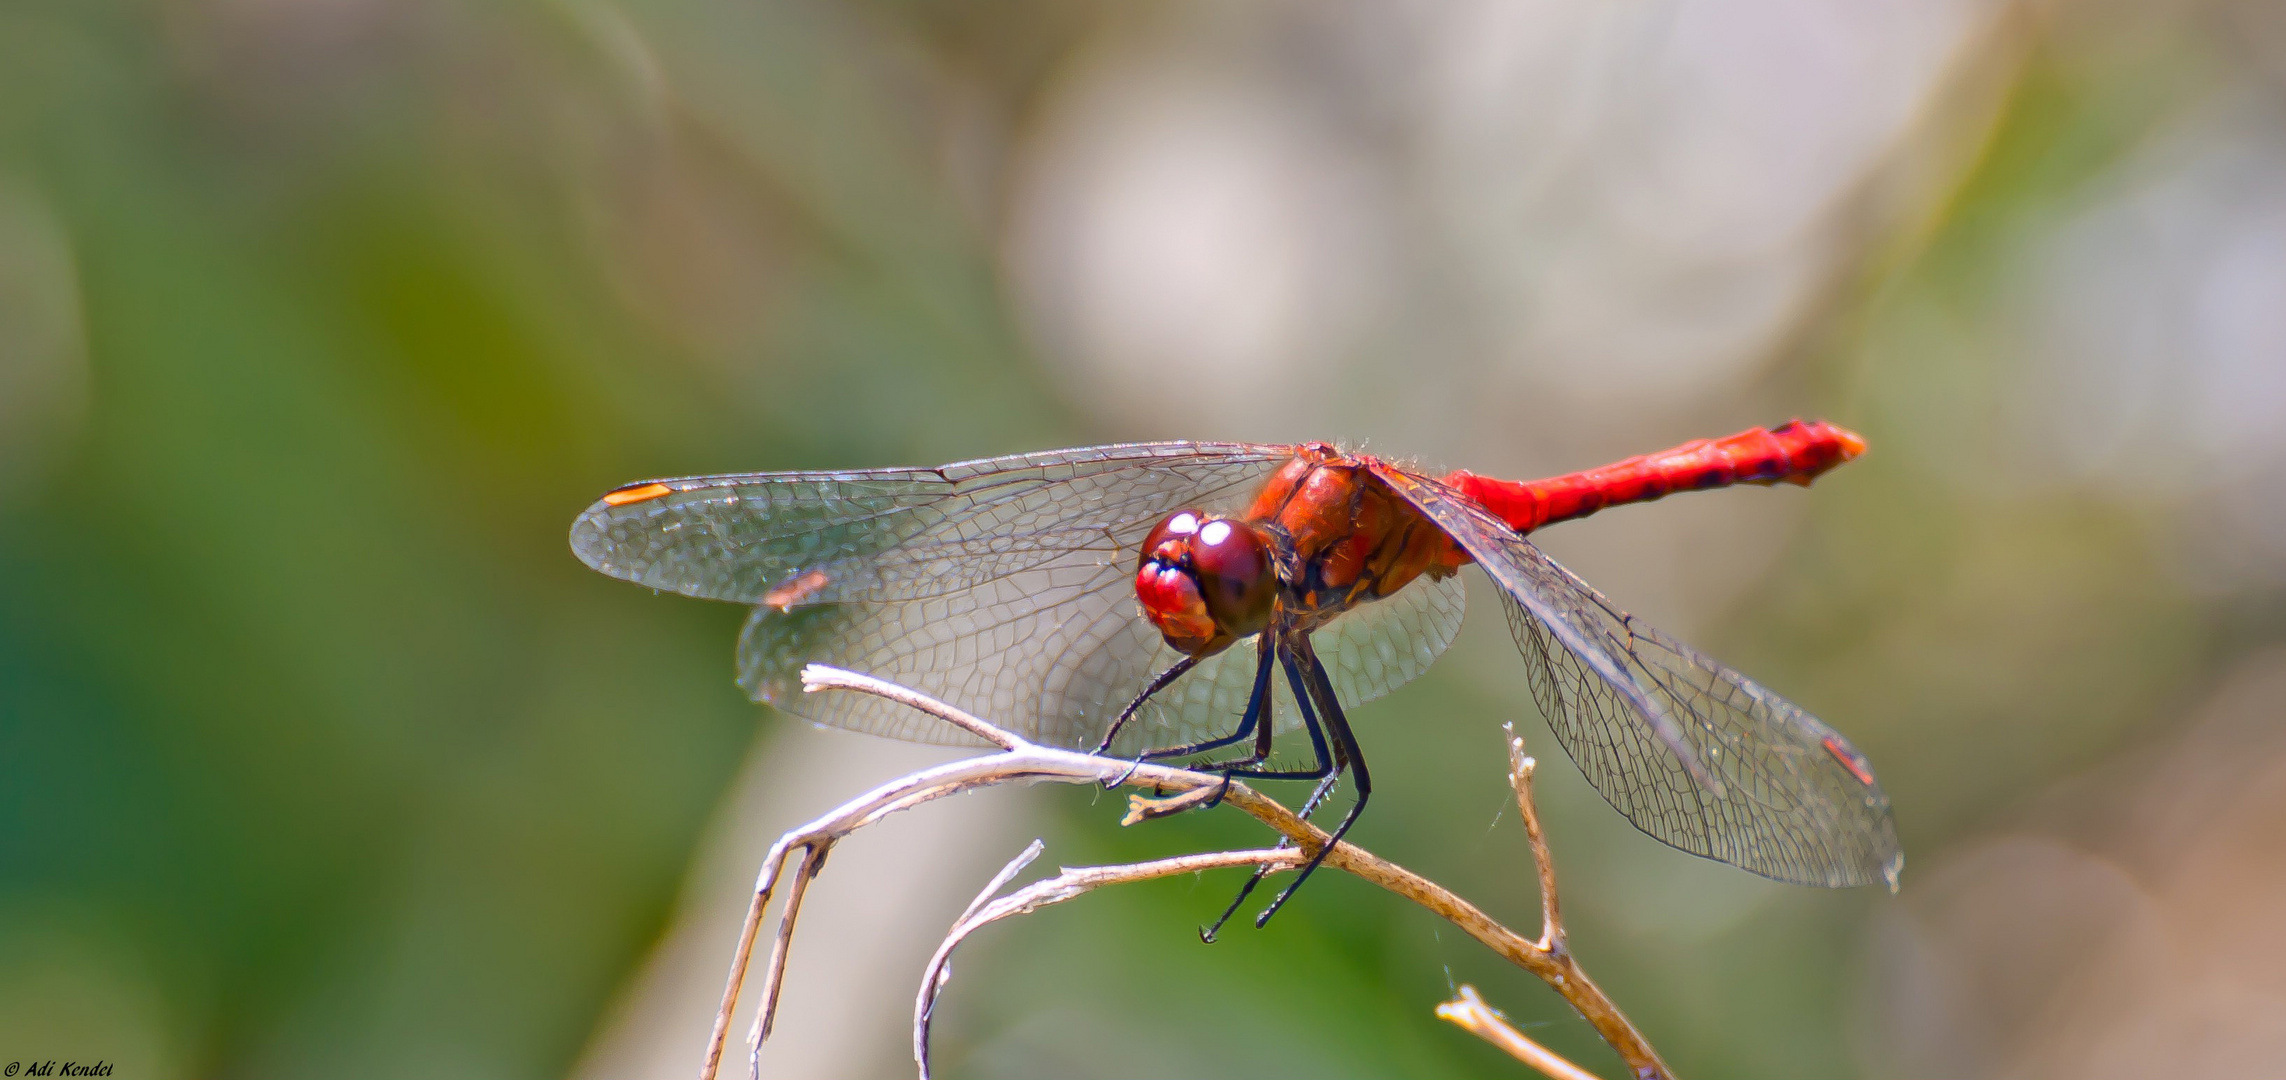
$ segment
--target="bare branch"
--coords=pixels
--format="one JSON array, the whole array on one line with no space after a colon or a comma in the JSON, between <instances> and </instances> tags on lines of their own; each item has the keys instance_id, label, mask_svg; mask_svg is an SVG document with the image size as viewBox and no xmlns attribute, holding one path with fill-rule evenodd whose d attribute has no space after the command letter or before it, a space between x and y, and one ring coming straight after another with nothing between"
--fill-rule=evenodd
<instances>
[{"instance_id":1,"label":"bare branch","mask_svg":"<svg viewBox=\"0 0 2286 1080\"><path fill-rule=\"evenodd\" d=\"M967 937L983 926L1071 899L1098 888L1220 868L1250 865L1292 869L1306 861L1306 853L1287 848L1206 853L1133 864L1061 869L1059 874L990 902L984 902L1040 850L1037 839L1004 870L953 927L930 960L924 974L915 1012L914 1050L921 1080L930 1077L929 1034L934 1005L950 979L950 955Z\"/></svg>"},{"instance_id":2,"label":"bare branch","mask_svg":"<svg viewBox=\"0 0 2286 1080\"><path fill-rule=\"evenodd\" d=\"M832 840L819 840L805 846L805 855L789 889L770 957L765 968L766 1000L776 1000L783 982L786 960L799 910L808 887L821 870ZM767 1038L775 1012L758 1013L749 1041L757 1054L761 1042ZM758 1075L759 1065L757 1060L752 1066Z\"/></svg>"},{"instance_id":3,"label":"bare branch","mask_svg":"<svg viewBox=\"0 0 2286 1080\"><path fill-rule=\"evenodd\" d=\"M1014 750L1031 746L1026 740L964 711L894 683L822 664L805 665L802 675L805 693L828 689L851 689L873 694L942 719L1006 750Z\"/></svg>"},{"instance_id":4,"label":"bare branch","mask_svg":"<svg viewBox=\"0 0 2286 1080\"><path fill-rule=\"evenodd\" d=\"M1542 949L1559 954L1565 952L1565 933L1561 921L1553 864L1532 793L1532 781L1536 771L1536 760L1526 754L1523 739L1516 735L1513 723L1506 723L1502 729L1507 738L1510 761L1510 782L1516 793L1521 817L1538 873L1543 915L1543 931L1539 944Z\"/></svg>"},{"instance_id":5,"label":"bare branch","mask_svg":"<svg viewBox=\"0 0 2286 1080\"><path fill-rule=\"evenodd\" d=\"M940 947L924 976L916 1008L914 1051L922 1079L926 1080L929 1072L928 1027L936 997L950 978L949 954L955 938L949 936L947 942ZM961 928L984 907L1020 872L1044 850L1044 842L1036 838L1000 870L972 901L955 923L954 935L961 935Z\"/></svg>"},{"instance_id":6,"label":"bare branch","mask_svg":"<svg viewBox=\"0 0 2286 1080\"><path fill-rule=\"evenodd\" d=\"M1472 985L1462 984L1453 1000L1437 1005L1435 1015L1469 1031L1554 1080L1599 1080L1594 1075L1538 1044L1518 1031L1496 1010L1484 1001Z\"/></svg>"},{"instance_id":7,"label":"bare branch","mask_svg":"<svg viewBox=\"0 0 2286 1080\"><path fill-rule=\"evenodd\" d=\"M1109 884L1222 865L1298 866L1327 842L1327 835L1275 800L1221 775L1102 757L1033 744L974 716L903 687L820 664L804 669L805 691L854 690L892 699L960 727L1003 750L934 767L884 784L784 836L773 847L760 873L700 1079L713 1080L765 908L787 861L797 848L805 854L782 912L753 1030L751 1062L759 1074L759 1046L774 1017L799 899L835 841L892 813L976 788L1020 781L1120 784L1178 793L1170 799L1134 799L1130 820L1207 800L1183 794L1222 787L1223 801L1278 831L1293 846L1073 871L988 903L963 918L940 951L942 957L978 926ZM1525 938L1442 886L1346 842L1334 846L1324 864L1353 874L1430 910L1557 990L1614 1048L1637 1078L1673 1076L1644 1039L1564 949L1551 868L1530 802L1528 765L1516 785L1541 873L1545 927L1540 942ZM932 1000L942 973L934 963L923 997ZM1522 752L1511 732L1512 763Z\"/></svg>"}]
</instances>

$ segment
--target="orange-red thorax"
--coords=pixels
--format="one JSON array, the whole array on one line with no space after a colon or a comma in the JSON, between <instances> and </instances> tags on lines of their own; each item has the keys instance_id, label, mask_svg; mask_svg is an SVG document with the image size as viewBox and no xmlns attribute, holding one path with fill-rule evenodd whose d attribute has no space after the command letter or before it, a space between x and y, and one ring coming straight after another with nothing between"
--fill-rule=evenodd
<instances>
[{"instance_id":1,"label":"orange-red thorax","mask_svg":"<svg viewBox=\"0 0 2286 1080\"><path fill-rule=\"evenodd\" d=\"M1424 573L1441 579L1468 560L1452 541L1373 474L1370 459L1337 453L1329 444L1313 443L1302 446L1294 457L1271 476L1244 517L1246 521L1280 540L1282 592L1288 612L1308 627L1359 604L1391 595Z\"/></svg>"}]
</instances>

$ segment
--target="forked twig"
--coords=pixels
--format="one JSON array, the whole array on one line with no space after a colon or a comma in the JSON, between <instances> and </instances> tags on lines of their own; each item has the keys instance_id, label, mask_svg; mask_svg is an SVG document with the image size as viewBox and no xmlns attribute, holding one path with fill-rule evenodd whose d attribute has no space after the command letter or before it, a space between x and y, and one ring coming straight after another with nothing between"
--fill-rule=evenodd
<instances>
[{"instance_id":1,"label":"forked twig","mask_svg":"<svg viewBox=\"0 0 2286 1080\"><path fill-rule=\"evenodd\" d=\"M1213 774L1042 747L912 690L839 669L813 664L803 671L805 691L850 690L876 694L945 720L1002 749L928 769L882 785L780 838L761 867L700 1075L702 1080L714 1080L764 912L792 853L802 851L765 969L762 997L750 1037L750 1065L759 1076L759 1051L774 1016L800 900L835 842L889 814L970 789L1018 781L1053 780L1076 783L1121 783L1178 793L1168 800L1131 798L1130 821L1189 804L1182 793L1228 784L1223 800L1290 839L1293 847L1192 856L1135 865L1073 869L997 900L985 900L1030 860L1021 856L960 920L932 963L917 1009L916 1050L925 1052L926 1017L945 978L945 961L959 941L981 926L1106 885L1221 866L1268 865L1291 870L1325 844L1327 835L1284 806L1244 784ZM1552 872L1528 793L1529 763L1511 732L1512 780L1520 768L1526 779L1518 788L1542 881L1544 926L1540 941L1524 938L1441 886L1345 841L1335 846L1323 864L1350 873L1426 908L1550 985L1589 1021L1638 1078L1672 1077L1651 1047L1569 955L1556 914Z\"/></svg>"}]
</instances>

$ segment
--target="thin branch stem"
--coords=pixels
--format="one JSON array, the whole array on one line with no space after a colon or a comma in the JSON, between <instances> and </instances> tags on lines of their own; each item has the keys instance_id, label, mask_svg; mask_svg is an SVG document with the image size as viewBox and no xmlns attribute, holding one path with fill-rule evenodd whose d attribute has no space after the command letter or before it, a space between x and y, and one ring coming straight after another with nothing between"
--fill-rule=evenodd
<instances>
[{"instance_id":1,"label":"thin branch stem","mask_svg":"<svg viewBox=\"0 0 2286 1080\"><path fill-rule=\"evenodd\" d=\"M1502 725L1507 738L1510 761L1510 782L1516 793L1520 813L1539 878L1544 930L1538 944L1543 950L1560 954L1566 950L1565 933L1560 914L1554 867L1532 791L1532 782L1536 772L1536 760L1526 754L1523 739L1515 734L1513 723Z\"/></svg>"},{"instance_id":2,"label":"thin branch stem","mask_svg":"<svg viewBox=\"0 0 2286 1080\"><path fill-rule=\"evenodd\" d=\"M787 956L800 907L809 885L821 870L832 842L827 839L804 845L805 855L789 889L771 954L765 968L766 998L776 1000L782 986ZM756 1049L768 1036L775 1012L758 1013L749 1041Z\"/></svg>"},{"instance_id":3,"label":"thin branch stem","mask_svg":"<svg viewBox=\"0 0 2286 1080\"><path fill-rule=\"evenodd\" d=\"M1569 952L1560 910L1553 860L1534 799L1532 784L1537 765L1511 724L1503 724L1510 762L1509 780L1514 790L1539 880L1543 927L1535 948L1563 972L1550 983L1560 991L1573 984L1583 987L1589 1000L1602 1005L1582 1005L1580 999L1565 994L1610 1042L1638 1077L1672 1075L1649 1046L1613 1006L1599 1023L1597 1014L1588 1010L1610 1005ZM1521 1034L1469 986L1463 984L1452 1001L1438 1005L1436 1015L1466 1029L1555 1080L1594 1080L1593 1075ZM1608 1030L1625 1027L1632 1040L1613 1040ZM1640 1050L1641 1058L1629 1050Z\"/></svg>"},{"instance_id":4,"label":"thin branch stem","mask_svg":"<svg viewBox=\"0 0 2286 1080\"><path fill-rule=\"evenodd\" d=\"M1595 1076L1523 1035L1481 997L1472 985L1462 984L1453 1000L1437 1005L1435 1015L1476 1035L1554 1080L1599 1080Z\"/></svg>"}]
</instances>

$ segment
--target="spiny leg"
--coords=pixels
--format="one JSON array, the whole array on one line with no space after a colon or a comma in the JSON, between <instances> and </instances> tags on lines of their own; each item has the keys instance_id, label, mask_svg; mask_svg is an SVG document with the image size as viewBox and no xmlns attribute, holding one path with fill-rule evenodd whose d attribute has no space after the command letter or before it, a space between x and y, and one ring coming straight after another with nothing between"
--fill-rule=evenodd
<instances>
[{"instance_id":1,"label":"spiny leg","mask_svg":"<svg viewBox=\"0 0 2286 1080\"><path fill-rule=\"evenodd\" d=\"M1257 728L1259 718L1267 707L1270 671L1273 655L1270 636L1266 633L1260 637L1260 659L1255 683L1238 727L1232 735L1191 745L1144 751L1136 757L1125 772L1104 784L1108 790L1125 784L1139 766L1146 761L1187 756L1221 747L1244 739ZM1095 753L1101 754L1123 725L1147 698L1187 671L1196 661L1196 657L1187 657L1157 678L1121 715ZM1267 743L1271 725L1259 725L1262 735L1259 742ZM1218 792L1208 806L1219 804L1222 794Z\"/></svg>"},{"instance_id":2,"label":"spiny leg","mask_svg":"<svg viewBox=\"0 0 2286 1080\"><path fill-rule=\"evenodd\" d=\"M1202 805L1201 810L1219 805L1233 776L1274 780L1323 779L1313 802L1322 797L1338 777L1342 762L1339 746L1333 747L1331 753L1319 727L1307 711L1307 703L1303 701L1305 730L1311 738L1314 764L1303 770L1271 770L1251 767L1269 757L1273 743L1274 722L1264 722L1256 730L1256 746L1248 757L1192 766L1196 772L1221 772L1223 781L1213 797ZM1266 654L1257 675L1254 700L1264 715L1272 709L1269 665L1274 655ZM1281 644L1275 651L1275 657L1284 659L1287 647ZM1292 687L1301 702L1302 684L1296 681ZM1291 663L1288 659L1287 665L1291 679Z\"/></svg>"},{"instance_id":3,"label":"spiny leg","mask_svg":"<svg viewBox=\"0 0 2286 1080\"><path fill-rule=\"evenodd\" d=\"M1259 642L1257 672L1246 709L1236 730L1227 736L1192 744L1149 750L1140 755L1140 760L1151 761L1189 756L1221 748L1243 740L1256 733L1258 725L1261 733L1257 744L1267 743L1272 724L1257 724L1269 709L1270 683L1276 651L1269 634L1263 634ZM1197 771L1213 771L1214 766L1200 766Z\"/></svg>"},{"instance_id":4,"label":"spiny leg","mask_svg":"<svg viewBox=\"0 0 2286 1080\"><path fill-rule=\"evenodd\" d=\"M1233 771L1257 764L1268 757L1272 749L1275 721L1261 721L1273 708L1271 675L1278 650L1273 644L1274 636L1265 632L1260 638L1260 653L1255 682L1250 694L1248 707L1236 732L1224 739L1147 753L1145 758L1188 756L1244 739L1251 732L1256 736L1253 752L1246 757L1189 766L1193 771L1209 772L1221 771L1221 781L1212 795L1200 808L1211 809L1220 805L1230 786Z\"/></svg>"},{"instance_id":5,"label":"spiny leg","mask_svg":"<svg viewBox=\"0 0 2286 1080\"><path fill-rule=\"evenodd\" d=\"M1275 655L1285 668L1302 712L1304 730L1311 740L1314 765L1298 770L1273 770L1242 767L1267 757L1270 747L1270 724L1265 724L1258 737L1257 754L1252 761L1242 759L1200 767L1202 772L1227 768L1226 775L1269 780L1329 780L1339 774L1342 764L1340 747L1330 749L1323 731L1303 694L1303 685L1296 672L1291 644L1282 636ZM1266 712L1269 705L1268 679L1265 673L1257 676Z\"/></svg>"},{"instance_id":6,"label":"spiny leg","mask_svg":"<svg viewBox=\"0 0 2286 1080\"><path fill-rule=\"evenodd\" d=\"M1328 746L1314 722L1306 722L1305 729L1312 739L1315 765L1303 770L1266 770L1252 767L1269 758L1273 747L1274 723L1263 723L1258 730L1254 748L1248 756L1192 766L1196 771L1221 772L1223 780L1215 795L1205 803L1203 809L1219 805L1234 775L1260 779L1323 779L1300 815L1305 818L1339 778L1342 760L1338 746L1333 748L1332 765L1328 765ZM1269 709L1269 656L1257 676L1256 693ZM1241 890L1240 899L1252 888L1251 884ZM1298 683L1293 686L1299 702L1300 687ZM1257 879L1268 870L1257 868Z\"/></svg>"},{"instance_id":7,"label":"spiny leg","mask_svg":"<svg viewBox=\"0 0 2286 1080\"><path fill-rule=\"evenodd\" d=\"M1105 753L1123 728L1146 701L1191 669L1198 661L1197 657L1185 656L1153 679L1118 715L1101 741L1090 753L1097 755Z\"/></svg>"},{"instance_id":8,"label":"spiny leg","mask_svg":"<svg viewBox=\"0 0 2286 1080\"><path fill-rule=\"evenodd\" d=\"M1286 774L1273 778L1320 779L1321 783L1305 803L1300 816L1306 819L1335 786L1347 761L1338 742L1330 754L1305 682L1290 652L1291 646L1281 646L1280 654L1306 730L1311 738L1318 768L1312 773ZM1265 866L1257 869L1214 923L1201 931L1202 942L1212 943L1221 928L1270 870ZM1286 847L1291 841L1282 838L1278 847Z\"/></svg>"},{"instance_id":9,"label":"spiny leg","mask_svg":"<svg viewBox=\"0 0 2286 1080\"><path fill-rule=\"evenodd\" d=\"M1306 635L1298 635L1292 645L1306 669L1312 694L1323 711L1325 722L1333 737L1337 752L1346 759L1355 779L1356 798L1350 810L1309 862L1304 865L1295 878L1256 919L1257 928L1264 926L1337 845L1361 814L1369 799L1372 787L1368 768L1338 700Z\"/></svg>"},{"instance_id":10,"label":"spiny leg","mask_svg":"<svg viewBox=\"0 0 2286 1080\"><path fill-rule=\"evenodd\" d=\"M1222 927L1271 870L1268 866L1259 866L1211 927L1201 930L1202 941L1212 944ZM1340 774L1338 770L1327 775L1304 803L1297 815L1306 821L1337 784ZM1282 837L1276 847L1281 848L1291 847L1291 839ZM1340 760L1337 756L1337 767Z\"/></svg>"}]
</instances>

